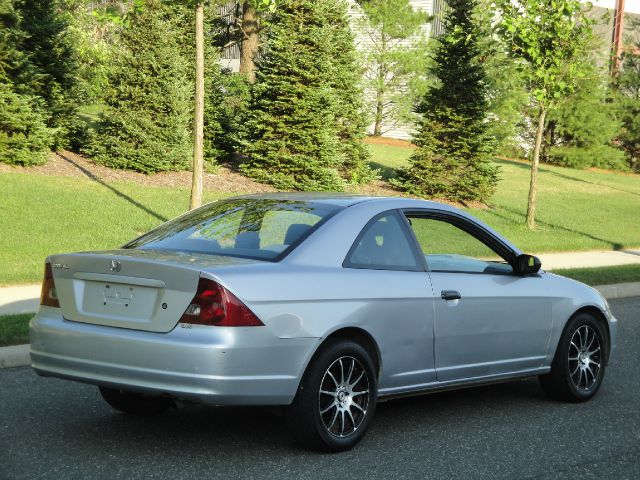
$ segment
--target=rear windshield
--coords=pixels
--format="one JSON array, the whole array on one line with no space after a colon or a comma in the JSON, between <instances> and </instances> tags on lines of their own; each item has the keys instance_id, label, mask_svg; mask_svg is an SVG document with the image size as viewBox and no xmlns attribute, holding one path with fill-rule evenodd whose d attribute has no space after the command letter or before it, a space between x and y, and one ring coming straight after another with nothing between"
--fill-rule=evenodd
<instances>
[{"instance_id":1,"label":"rear windshield","mask_svg":"<svg viewBox=\"0 0 640 480\"><path fill-rule=\"evenodd\" d=\"M241 257L276 261L283 257L323 222L343 207L322 203L291 200L256 199L232 199L209 204L166 223L127 244L122 248L137 249L158 249Z\"/></svg>"}]
</instances>

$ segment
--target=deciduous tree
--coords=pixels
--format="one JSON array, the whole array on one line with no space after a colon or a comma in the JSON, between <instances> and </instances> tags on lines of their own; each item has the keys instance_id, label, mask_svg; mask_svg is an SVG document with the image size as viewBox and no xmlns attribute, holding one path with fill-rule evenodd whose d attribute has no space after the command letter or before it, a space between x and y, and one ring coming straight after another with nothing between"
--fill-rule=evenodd
<instances>
[{"instance_id":1,"label":"deciduous tree","mask_svg":"<svg viewBox=\"0 0 640 480\"><path fill-rule=\"evenodd\" d=\"M531 164L531 172L526 221L527 226L533 230L535 226L536 199L537 189L537 174L545 124L549 111L555 109L562 100L576 91L577 80L585 77L581 53L590 35L590 22L584 14L582 4L577 0L499 0L495 3L500 16L500 31L505 41L509 55L517 62L530 95L530 101L535 107L535 143Z\"/></svg>"},{"instance_id":2,"label":"deciduous tree","mask_svg":"<svg viewBox=\"0 0 640 480\"><path fill-rule=\"evenodd\" d=\"M373 136L381 136L385 129L395 128L406 125L415 119L412 113L416 96L424 92L424 60L426 56L426 41L421 34L423 25L429 21L429 15L413 8L408 0L363 0L359 2L364 14L359 26L365 40L365 86L370 95L370 114L374 121Z\"/></svg>"}]
</instances>

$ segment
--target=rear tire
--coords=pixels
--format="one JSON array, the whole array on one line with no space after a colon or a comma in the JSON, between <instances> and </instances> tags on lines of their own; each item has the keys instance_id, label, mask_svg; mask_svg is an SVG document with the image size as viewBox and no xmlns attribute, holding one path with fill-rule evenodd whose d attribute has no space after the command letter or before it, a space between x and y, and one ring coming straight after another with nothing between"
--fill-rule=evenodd
<instances>
[{"instance_id":1,"label":"rear tire","mask_svg":"<svg viewBox=\"0 0 640 480\"><path fill-rule=\"evenodd\" d=\"M374 365L369 354L361 345L349 340L338 340L322 348L311 361L304 375L293 403L285 412L285 419L294 438L305 447L315 450L330 452L336 452L350 449L360 441L366 432L375 411L377 395L377 383Z\"/></svg>"},{"instance_id":2,"label":"rear tire","mask_svg":"<svg viewBox=\"0 0 640 480\"><path fill-rule=\"evenodd\" d=\"M584 402L594 397L601 385L605 374L606 344L606 337L602 323L592 315L586 312L578 314L569 320L561 336L554 358L550 372L539 377L540 384L545 392L553 399L571 402Z\"/></svg>"},{"instance_id":3,"label":"rear tire","mask_svg":"<svg viewBox=\"0 0 640 480\"><path fill-rule=\"evenodd\" d=\"M132 392L104 387L99 387L100 392L104 400L113 408L121 412L141 416L152 416L161 414L170 408L174 406L174 402L168 398L153 396L146 396Z\"/></svg>"}]
</instances>

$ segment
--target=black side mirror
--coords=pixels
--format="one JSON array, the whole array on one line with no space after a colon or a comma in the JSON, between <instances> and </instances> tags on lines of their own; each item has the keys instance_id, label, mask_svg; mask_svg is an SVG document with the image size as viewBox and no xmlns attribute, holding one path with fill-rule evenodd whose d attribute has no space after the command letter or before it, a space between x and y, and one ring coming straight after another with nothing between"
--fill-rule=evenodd
<instances>
[{"instance_id":1,"label":"black side mirror","mask_svg":"<svg viewBox=\"0 0 640 480\"><path fill-rule=\"evenodd\" d=\"M516 273L523 276L536 273L541 269L541 262L538 257L526 254L522 254L517 257L516 262Z\"/></svg>"}]
</instances>

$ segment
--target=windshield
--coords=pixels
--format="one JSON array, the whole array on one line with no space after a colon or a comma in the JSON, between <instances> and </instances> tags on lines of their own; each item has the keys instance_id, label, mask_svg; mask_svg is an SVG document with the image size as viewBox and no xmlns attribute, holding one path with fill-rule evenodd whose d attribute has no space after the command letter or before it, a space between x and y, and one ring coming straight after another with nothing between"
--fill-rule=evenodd
<instances>
[{"instance_id":1,"label":"windshield","mask_svg":"<svg viewBox=\"0 0 640 480\"><path fill-rule=\"evenodd\" d=\"M283 257L324 221L342 208L335 205L308 201L265 199L232 199L209 204L168 222L127 244L122 248L135 249L157 249L232 256L268 260L278 260Z\"/></svg>"}]
</instances>

